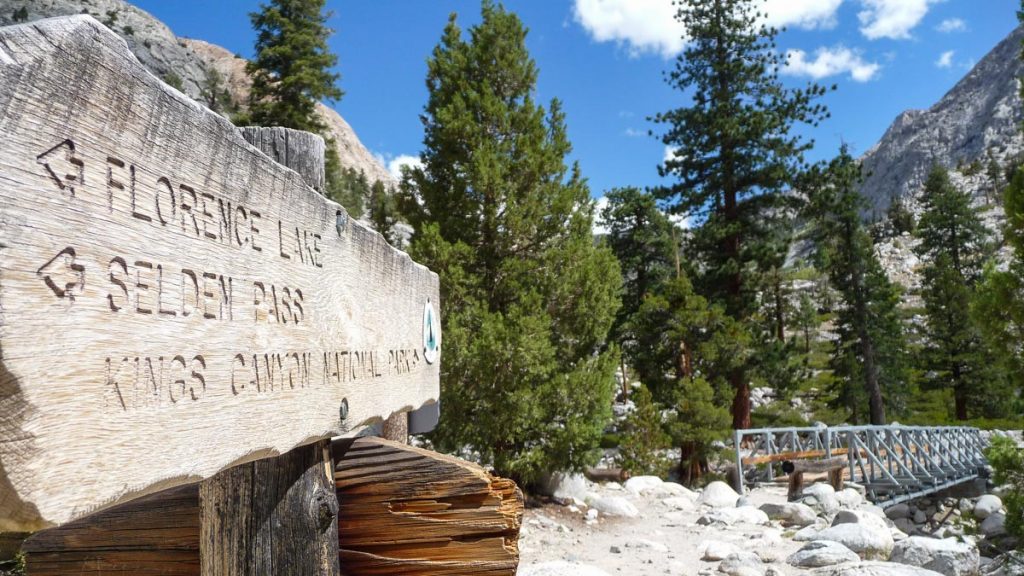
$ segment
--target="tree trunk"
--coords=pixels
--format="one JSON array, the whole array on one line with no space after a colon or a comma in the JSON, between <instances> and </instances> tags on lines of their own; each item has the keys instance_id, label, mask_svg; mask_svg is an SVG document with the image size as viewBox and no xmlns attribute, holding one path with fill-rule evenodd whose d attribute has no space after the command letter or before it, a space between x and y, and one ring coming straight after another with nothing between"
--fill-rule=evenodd
<instances>
[{"instance_id":1,"label":"tree trunk","mask_svg":"<svg viewBox=\"0 0 1024 576\"><path fill-rule=\"evenodd\" d=\"M735 390L735 394L732 409L734 429L747 429L751 427L750 390L749 384L742 369L735 369L730 375L730 380Z\"/></svg>"},{"instance_id":2,"label":"tree trunk","mask_svg":"<svg viewBox=\"0 0 1024 576\"><path fill-rule=\"evenodd\" d=\"M866 391L869 396L869 404L870 424L875 425L884 425L886 421L885 407L879 380L878 371L873 344L869 336L863 331L860 338L864 365Z\"/></svg>"},{"instance_id":3,"label":"tree trunk","mask_svg":"<svg viewBox=\"0 0 1024 576\"><path fill-rule=\"evenodd\" d=\"M960 364L955 364L953 368L954 395L955 401L955 416L957 420L963 421L968 419L967 400L967 392L966 387L962 379L962 370Z\"/></svg>"}]
</instances>

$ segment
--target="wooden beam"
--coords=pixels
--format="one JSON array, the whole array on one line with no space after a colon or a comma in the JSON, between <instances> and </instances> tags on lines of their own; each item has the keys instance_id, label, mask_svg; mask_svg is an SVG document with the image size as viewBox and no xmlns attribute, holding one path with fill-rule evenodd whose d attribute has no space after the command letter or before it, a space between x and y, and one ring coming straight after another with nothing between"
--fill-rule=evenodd
<instances>
[{"instance_id":1,"label":"wooden beam","mask_svg":"<svg viewBox=\"0 0 1024 576\"><path fill-rule=\"evenodd\" d=\"M335 576L339 575L337 526L338 502L332 487L330 441L320 441L275 458L265 459L231 468L200 484L200 552L202 576L257 576L273 574L297 574L313 576Z\"/></svg>"},{"instance_id":2,"label":"wooden beam","mask_svg":"<svg viewBox=\"0 0 1024 576\"><path fill-rule=\"evenodd\" d=\"M194 484L174 488L119 505L59 527L38 532L26 540L22 548L26 555L27 573L31 576L103 575L176 576L200 576L199 543L199 508L198 485Z\"/></svg>"},{"instance_id":3,"label":"wooden beam","mask_svg":"<svg viewBox=\"0 0 1024 576\"><path fill-rule=\"evenodd\" d=\"M339 520L340 556L346 575L514 575L518 564L518 534L523 514L523 495L512 481L491 475L477 465L452 457L378 438L362 438L354 440L336 441L333 446L336 463L335 480L340 505Z\"/></svg>"}]
</instances>

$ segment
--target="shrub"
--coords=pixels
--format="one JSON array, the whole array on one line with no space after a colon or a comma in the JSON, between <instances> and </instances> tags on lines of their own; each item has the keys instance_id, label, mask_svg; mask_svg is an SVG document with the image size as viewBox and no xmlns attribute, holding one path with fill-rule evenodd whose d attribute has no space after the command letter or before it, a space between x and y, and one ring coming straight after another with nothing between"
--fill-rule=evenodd
<instances>
[{"instance_id":1,"label":"shrub","mask_svg":"<svg viewBox=\"0 0 1024 576\"><path fill-rule=\"evenodd\" d=\"M641 386L633 391L632 399L636 408L626 417L619 440L619 454L617 458L618 464L632 475L648 475L665 476L670 463L660 452L669 446L670 438L662 429L660 412L646 386Z\"/></svg>"},{"instance_id":2,"label":"shrub","mask_svg":"<svg viewBox=\"0 0 1024 576\"><path fill-rule=\"evenodd\" d=\"M992 437L992 443L985 453L995 472L994 481L1000 485L1007 485L1010 489L1003 498L1007 511L1006 524L1007 532L1024 541L1024 450L1017 446L1012 439L1002 436Z\"/></svg>"}]
</instances>

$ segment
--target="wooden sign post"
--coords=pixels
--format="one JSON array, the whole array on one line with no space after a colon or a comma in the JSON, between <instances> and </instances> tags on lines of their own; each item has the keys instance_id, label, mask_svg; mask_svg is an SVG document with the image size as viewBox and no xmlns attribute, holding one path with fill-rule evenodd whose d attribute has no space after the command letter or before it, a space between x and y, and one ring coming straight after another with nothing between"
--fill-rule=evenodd
<instances>
[{"instance_id":1,"label":"wooden sign post","mask_svg":"<svg viewBox=\"0 0 1024 576\"><path fill-rule=\"evenodd\" d=\"M239 526L231 505L253 510L243 499L266 499L268 521L286 509L303 510L314 529L326 525L331 503L292 502L289 486L306 478L329 486L331 465L324 440L437 400L439 373L438 277L309 187L302 177L247 143L230 123L163 84L143 68L118 37L90 17L80 15L0 29L0 327L0 531L29 531L63 524L160 490L207 480L200 491L218 503L207 512ZM220 474L237 475L249 471L277 477L278 487L257 481L249 495L238 491L245 478L225 482ZM226 525L204 524L204 541L230 540ZM266 461L301 446L300 455L261 472ZM266 133L268 146L281 144Z\"/></svg>"}]
</instances>

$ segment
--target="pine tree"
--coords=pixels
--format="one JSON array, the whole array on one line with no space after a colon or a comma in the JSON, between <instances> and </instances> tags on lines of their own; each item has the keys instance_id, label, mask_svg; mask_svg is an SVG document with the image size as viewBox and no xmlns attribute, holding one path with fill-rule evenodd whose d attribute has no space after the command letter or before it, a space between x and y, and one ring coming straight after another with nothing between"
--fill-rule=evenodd
<instances>
[{"instance_id":1,"label":"pine tree","mask_svg":"<svg viewBox=\"0 0 1024 576\"><path fill-rule=\"evenodd\" d=\"M780 193L800 171L803 153L812 145L791 132L800 123L815 125L828 114L823 107L813 102L826 91L813 83L803 90L785 89L777 78L782 59L774 44L775 30L759 24L754 0L681 0L677 18L687 31L688 44L666 79L671 86L693 98L690 105L659 114L653 120L669 126L661 141L675 150L659 171L677 178L677 184L656 191L658 196L670 202L675 213L704 215L694 232L693 251L701 274L695 279L701 293L712 302L722 303L727 313L743 323L754 313L757 282L751 282L752 266L764 255L763 246L781 216L788 197ZM747 428L750 424L749 382L747 366L739 366L728 376L735 390L732 412L734 428Z\"/></svg>"},{"instance_id":2,"label":"pine tree","mask_svg":"<svg viewBox=\"0 0 1024 576\"><path fill-rule=\"evenodd\" d=\"M634 404L634 410L628 414L622 425L622 436L616 461L621 468L633 475L650 475L663 476L668 470L668 461L660 451L668 447L671 439L662 428L662 417L658 406L646 386L641 386L633 391L632 397Z\"/></svg>"},{"instance_id":3,"label":"pine tree","mask_svg":"<svg viewBox=\"0 0 1024 576\"><path fill-rule=\"evenodd\" d=\"M517 16L485 0L480 21L465 39L453 14L427 66L428 101L422 116L425 132L422 165L406 173L403 191L418 198L403 204L415 232L409 253L440 275L446 353L442 367L442 417L433 438L443 450L470 448L501 473L529 484L543 471L562 469L577 470L593 462L602 431L609 419L618 354L605 340L619 304L619 270L610 250L595 246L592 236L593 203L577 166L567 167L564 161L571 148L560 103L554 99L546 110L533 101L538 71L525 46L526 30Z\"/></svg>"},{"instance_id":4,"label":"pine tree","mask_svg":"<svg viewBox=\"0 0 1024 576\"><path fill-rule=\"evenodd\" d=\"M371 226L378 232L382 234L388 243L397 246L399 240L394 231L394 226L397 221L397 210L393 190L388 190L382 181L377 180L370 188L370 201L369 218Z\"/></svg>"},{"instance_id":5,"label":"pine tree","mask_svg":"<svg viewBox=\"0 0 1024 576\"><path fill-rule=\"evenodd\" d=\"M828 274L833 287L840 293L842 299L835 322L838 335L830 364L839 386L838 401L850 410L854 421L862 421L862 406L866 404L868 421L874 425L886 424L886 405L899 407L906 382L905 337L899 314L900 291L887 277L876 256L873 243L860 216L866 203L856 189L861 180L861 167L844 146L826 170L814 171L808 178L806 188L811 191L808 211L814 223L820 265Z\"/></svg>"},{"instance_id":6,"label":"pine tree","mask_svg":"<svg viewBox=\"0 0 1024 576\"><path fill-rule=\"evenodd\" d=\"M631 187L612 190L606 194L607 204L601 215L601 223L607 230L605 241L618 260L622 274L622 303L611 331L611 339L619 343L626 361L635 367L643 350L639 349L639 337L630 328L630 320L639 310L644 298L661 288L661 284L674 275L674 267L678 259L678 251L674 237L673 224L658 208L652 195ZM649 381L651 373L641 374L642 381Z\"/></svg>"},{"instance_id":7,"label":"pine tree","mask_svg":"<svg viewBox=\"0 0 1024 576\"><path fill-rule=\"evenodd\" d=\"M364 212L364 199L370 196L371 187L364 171L351 168L342 168L332 145L328 142L325 168L326 176L326 196L342 205L352 218L361 218Z\"/></svg>"},{"instance_id":8,"label":"pine tree","mask_svg":"<svg viewBox=\"0 0 1024 576\"><path fill-rule=\"evenodd\" d=\"M708 469L708 460L713 451L713 442L723 439L730 425L730 414L727 409L719 406L714 402L714 390L707 381L698 376L689 378L682 381L676 405L677 418L670 426L670 434L677 445L681 446L680 478L684 484L694 485Z\"/></svg>"},{"instance_id":9,"label":"pine tree","mask_svg":"<svg viewBox=\"0 0 1024 576\"><path fill-rule=\"evenodd\" d=\"M801 333L804 344L804 350L805 354L809 354L811 350L811 333L817 329L819 322L817 309L811 297L808 293L804 292L800 295L799 305L795 317L797 325Z\"/></svg>"},{"instance_id":10,"label":"pine tree","mask_svg":"<svg viewBox=\"0 0 1024 576\"><path fill-rule=\"evenodd\" d=\"M890 199L890 203L887 210L888 226L893 237L902 235L904 233L913 233L916 225L913 213L910 210L901 196L897 195L893 195Z\"/></svg>"},{"instance_id":11,"label":"pine tree","mask_svg":"<svg viewBox=\"0 0 1024 576\"><path fill-rule=\"evenodd\" d=\"M987 231L970 204L970 197L951 183L946 169L935 165L928 175L921 198L923 210L916 233L921 242L915 250L925 262L922 284L922 296L925 304L927 324L925 331L926 341L923 357L929 370L934 376L929 379L932 386L952 389L955 400L955 418L965 421L969 416L969 401L973 394L981 393L992 376L978 330L970 320L969 307L982 272L987 253Z\"/></svg>"},{"instance_id":12,"label":"pine tree","mask_svg":"<svg viewBox=\"0 0 1024 576\"><path fill-rule=\"evenodd\" d=\"M327 39L332 32L326 25L327 16L323 11L326 0L271 0L266 4L260 4L260 11L249 14L257 35L254 59L247 63L246 69L252 79L248 118L251 123L262 126L279 126L322 134L326 127L316 114L316 106L321 100L338 101L344 94L337 86L340 75L331 71L338 59L328 48Z\"/></svg>"},{"instance_id":13,"label":"pine tree","mask_svg":"<svg viewBox=\"0 0 1024 576\"><path fill-rule=\"evenodd\" d=\"M991 416L1019 416L1024 413L1024 351L1019 344L1024 340L1024 170L1019 170L1004 190L1004 209L1007 221L1004 231L1004 237L1011 250L1012 255L1006 269L1000 269L991 263L986 267L971 308L971 317L980 330L985 347L994 358L990 368L996 366L1006 379L1001 390L993 382L989 382L984 395L997 398L997 402L988 411Z\"/></svg>"}]
</instances>

